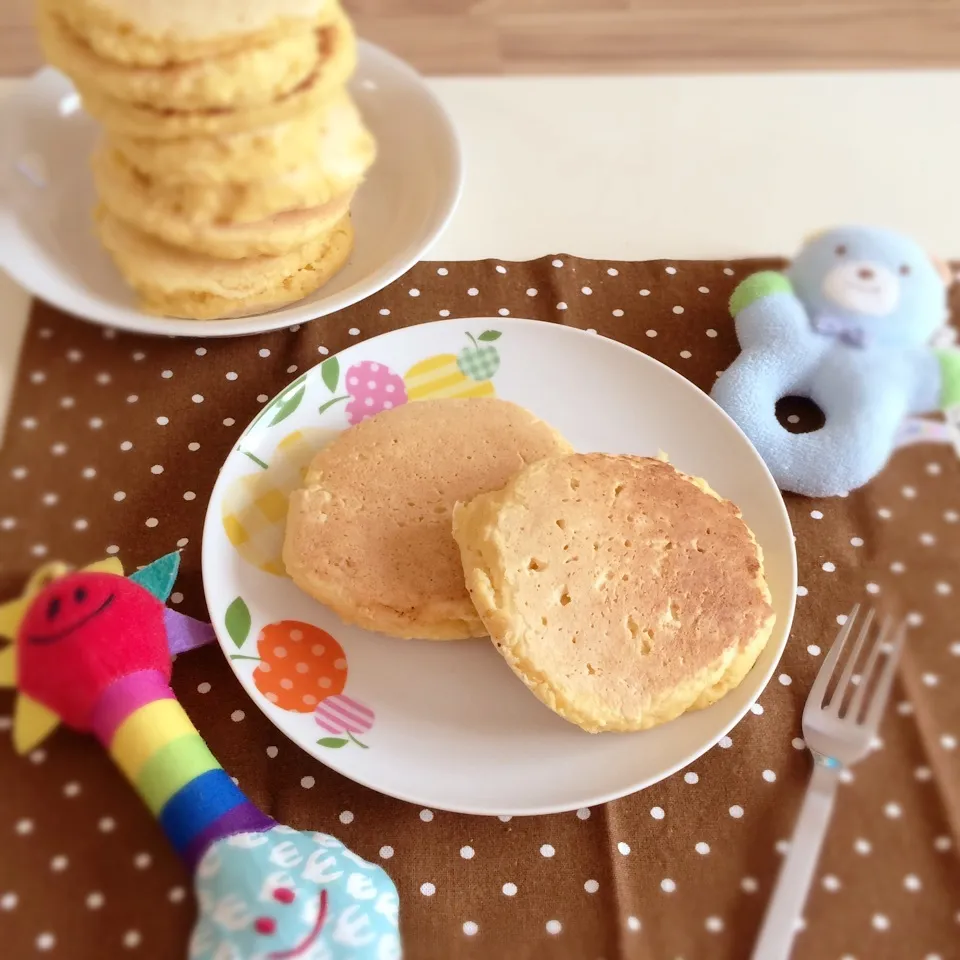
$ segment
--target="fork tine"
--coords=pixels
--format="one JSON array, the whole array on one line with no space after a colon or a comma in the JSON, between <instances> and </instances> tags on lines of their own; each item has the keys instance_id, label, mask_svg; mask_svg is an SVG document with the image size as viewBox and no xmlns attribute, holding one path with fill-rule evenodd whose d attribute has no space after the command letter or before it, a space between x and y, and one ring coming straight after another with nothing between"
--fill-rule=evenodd
<instances>
[{"instance_id":1,"label":"fork tine","mask_svg":"<svg viewBox=\"0 0 960 960\"><path fill-rule=\"evenodd\" d=\"M849 707L845 716L855 722L858 717L883 646L887 640L893 620L888 614L884 619L877 637L871 648L867 661L861 673L861 680L854 693Z\"/></svg>"},{"instance_id":2,"label":"fork tine","mask_svg":"<svg viewBox=\"0 0 960 960\"><path fill-rule=\"evenodd\" d=\"M838 715L848 688L850 684L850 679L854 671L870 629L874 615L874 609L870 608L867 613L859 634L832 696L827 708Z\"/></svg>"},{"instance_id":3,"label":"fork tine","mask_svg":"<svg viewBox=\"0 0 960 960\"><path fill-rule=\"evenodd\" d=\"M905 623L901 623L893 642L893 646L879 679L875 690L867 709L864 719L864 725L874 732L878 729L883 712L889 696L899 659L903 648L907 630Z\"/></svg>"},{"instance_id":4,"label":"fork tine","mask_svg":"<svg viewBox=\"0 0 960 960\"><path fill-rule=\"evenodd\" d=\"M818 709L822 707L827 687L836 667L839 658L859 613L860 605L856 604L848 616L817 675L807 702Z\"/></svg>"}]
</instances>

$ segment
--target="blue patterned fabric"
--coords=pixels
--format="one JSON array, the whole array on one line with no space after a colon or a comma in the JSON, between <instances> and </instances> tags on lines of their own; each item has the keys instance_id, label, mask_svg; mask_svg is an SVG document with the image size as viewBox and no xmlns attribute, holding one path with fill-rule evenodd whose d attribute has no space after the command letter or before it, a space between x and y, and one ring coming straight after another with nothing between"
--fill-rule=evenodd
<instances>
[{"instance_id":1,"label":"blue patterned fabric","mask_svg":"<svg viewBox=\"0 0 960 960\"><path fill-rule=\"evenodd\" d=\"M189 960L397 960L401 955L398 927L398 895L392 882L382 869L361 859L330 835L277 826L265 832L239 834L216 842L200 860L194 877L199 916L189 948Z\"/></svg>"}]
</instances>

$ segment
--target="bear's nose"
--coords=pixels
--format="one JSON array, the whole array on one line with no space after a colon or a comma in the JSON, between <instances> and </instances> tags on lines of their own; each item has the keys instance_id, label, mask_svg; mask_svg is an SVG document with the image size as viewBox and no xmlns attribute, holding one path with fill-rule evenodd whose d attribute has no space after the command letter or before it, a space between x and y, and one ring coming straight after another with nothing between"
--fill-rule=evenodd
<instances>
[{"instance_id":1,"label":"bear's nose","mask_svg":"<svg viewBox=\"0 0 960 960\"><path fill-rule=\"evenodd\" d=\"M858 277L866 281L872 280L874 278L875 274L873 270L869 268L860 268L857 272Z\"/></svg>"}]
</instances>

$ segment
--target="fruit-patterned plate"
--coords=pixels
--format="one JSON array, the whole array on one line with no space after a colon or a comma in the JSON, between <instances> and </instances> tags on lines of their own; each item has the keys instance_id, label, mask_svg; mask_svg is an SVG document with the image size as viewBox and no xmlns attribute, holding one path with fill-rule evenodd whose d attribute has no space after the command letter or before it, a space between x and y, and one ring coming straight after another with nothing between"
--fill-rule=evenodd
<instances>
[{"instance_id":1,"label":"fruit-patterned plate","mask_svg":"<svg viewBox=\"0 0 960 960\"><path fill-rule=\"evenodd\" d=\"M606 801L650 785L688 764L723 737L755 701L772 674L788 636L795 601L796 565L791 528L780 494L757 453L736 426L706 395L673 370L615 341L558 325L519 319L477 318L443 321L399 330L355 345L299 376L261 410L227 457L209 503L203 541L203 575L209 612L223 650L250 697L280 730L317 759L370 788L425 806L478 814L535 814L563 811ZM665 450L679 469L700 476L742 508L763 549L777 621L771 641L744 682L714 706L643 733L589 735L555 715L530 694L486 639L446 642L398 640L343 624L335 614L298 590L284 574L281 555L287 500L314 452L337 433L388 406L430 398L497 396L523 405L560 430L578 450L654 455Z\"/></svg>"}]
</instances>

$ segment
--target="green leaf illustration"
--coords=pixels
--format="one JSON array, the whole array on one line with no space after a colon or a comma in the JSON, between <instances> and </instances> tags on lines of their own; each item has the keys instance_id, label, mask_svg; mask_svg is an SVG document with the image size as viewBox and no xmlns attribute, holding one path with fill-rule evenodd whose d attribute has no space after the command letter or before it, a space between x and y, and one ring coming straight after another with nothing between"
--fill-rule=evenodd
<instances>
[{"instance_id":1,"label":"green leaf illustration","mask_svg":"<svg viewBox=\"0 0 960 960\"><path fill-rule=\"evenodd\" d=\"M277 424L289 417L299 406L305 394L305 385L302 384L298 389L281 403L275 415L268 425L272 426Z\"/></svg>"},{"instance_id":2,"label":"green leaf illustration","mask_svg":"<svg viewBox=\"0 0 960 960\"><path fill-rule=\"evenodd\" d=\"M251 617L248 607L242 598L238 596L229 604L224 617L224 622L228 633L237 647L241 647L249 634L251 623Z\"/></svg>"},{"instance_id":3,"label":"green leaf illustration","mask_svg":"<svg viewBox=\"0 0 960 960\"><path fill-rule=\"evenodd\" d=\"M345 739L333 737L328 737L326 738L322 738L317 741L317 745L327 748L334 749L338 749L344 747L349 741Z\"/></svg>"},{"instance_id":4,"label":"green leaf illustration","mask_svg":"<svg viewBox=\"0 0 960 960\"><path fill-rule=\"evenodd\" d=\"M243 449L242 453L259 466L263 469L268 469L268 464L261 459L256 456L248 451L244 450Z\"/></svg>"},{"instance_id":5,"label":"green leaf illustration","mask_svg":"<svg viewBox=\"0 0 960 960\"><path fill-rule=\"evenodd\" d=\"M263 406L257 415L241 436L245 436L250 433L263 417L285 403L287 398L303 383L306 378L307 374L305 373L299 377L288 385L283 391ZM279 421L274 420L270 425Z\"/></svg>"},{"instance_id":6,"label":"green leaf illustration","mask_svg":"<svg viewBox=\"0 0 960 960\"><path fill-rule=\"evenodd\" d=\"M479 335L478 340L485 342L492 342L497 340L502 336L501 332L494 330L488 330Z\"/></svg>"},{"instance_id":7,"label":"green leaf illustration","mask_svg":"<svg viewBox=\"0 0 960 960\"><path fill-rule=\"evenodd\" d=\"M318 413L323 414L328 409L337 403L350 398L345 395L344 396L336 397L326 402L319 407Z\"/></svg>"},{"instance_id":8,"label":"green leaf illustration","mask_svg":"<svg viewBox=\"0 0 960 960\"><path fill-rule=\"evenodd\" d=\"M331 393L335 392L339 379L340 371L338 357L332 356L322 363L321 368L321 376L325 385Z\"/></svg>"}]
</instances>

